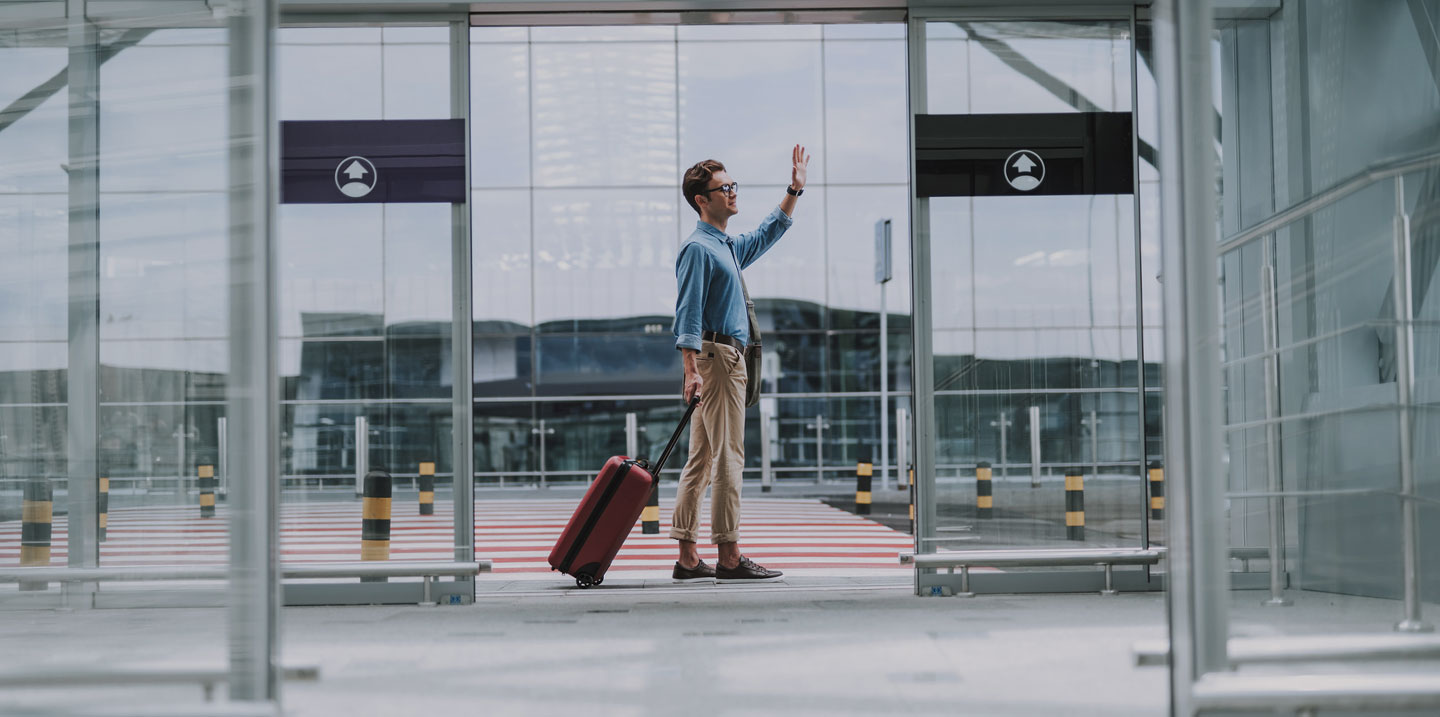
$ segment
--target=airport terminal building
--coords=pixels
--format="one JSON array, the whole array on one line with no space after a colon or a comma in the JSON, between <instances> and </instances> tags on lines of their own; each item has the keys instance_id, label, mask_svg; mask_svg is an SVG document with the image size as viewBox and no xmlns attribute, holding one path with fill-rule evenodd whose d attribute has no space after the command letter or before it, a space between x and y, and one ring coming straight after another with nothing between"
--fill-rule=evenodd
<instances>
[{"instance_id":1,"label":"airport terminal building","mask_svg":"<svg viewBox=\"0 0 1440 717\"><path fill-rule=\"evenodd\" d=\"M509 509L569 510L610 455L657 456L684 411L675 329L677 253L698 219L679 187L685 167L713 157L743 186L729 232L748 232L785 197L792 144L809 148L810 178L788 233L744 275L764 334L760 401L746 413L744 494L785 533L828 504L858 532L884 522L883 560L909 601L949 605L955 595L1137 592L1165 602L1170 713L1283 709L1321 715L1440 709L1432 628L1440 605L1440 194L1440 4L1432 0L534 0L0 0L0 576L0 620L39 610L211 604L188 588L228 580L229 644L229 699L280 707L277 616L284 604L473 604L499 574L545 573L518 553L520 537L554 538ZM1245 671L1239 603L1282 613L1273 670ZM384 472L388 583L359 545L374 538L366 475ZM1306 600L1356 600L1347 639L1314 648L1327 623ZM841 546L793 559L796 576L839 577L855 564ZM1369 681L1307 692L1316 664ZM661 509L668 512L679 470L675 461L660 479ZM398 513L429 500L436 519L416 524ZM661 558L611 573L643 580ZM891 502L909 521L866 520Z\"/></svg>"}]
</instances>

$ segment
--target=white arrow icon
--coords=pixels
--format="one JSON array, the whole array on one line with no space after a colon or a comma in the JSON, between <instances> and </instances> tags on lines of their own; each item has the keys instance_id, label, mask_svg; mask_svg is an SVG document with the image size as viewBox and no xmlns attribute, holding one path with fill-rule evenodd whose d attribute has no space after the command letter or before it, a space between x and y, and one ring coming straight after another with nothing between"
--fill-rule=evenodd
<instances>
[{"instance_id":1,"label":"white arrow icon","mask_svg":"<svg viewBox=\"0 0 1440 717\"><path fill-rule=\"evenodd\" d=\"M345 195L352 198L358 198L366 196L374 189L378 175L374 164L364 157L352 156L344 159L337 165L334 175L336 187ZM371 178L367 182L367 175Z\"/></svg>"},{"instance_id":2,"label":"white arrow icon","mask_svg":"<svg viewBox=\"0 0 1440 717\"><path fill-rule=\"evenodd\" d=\"M1041 184L1045 177L1046 168L1043 159L1034 151L1021 149L1014 152L1008 156L1002 165L1007 183L1015 189L1024 192L1032 191Z\"/></svg>"}]
</instances>

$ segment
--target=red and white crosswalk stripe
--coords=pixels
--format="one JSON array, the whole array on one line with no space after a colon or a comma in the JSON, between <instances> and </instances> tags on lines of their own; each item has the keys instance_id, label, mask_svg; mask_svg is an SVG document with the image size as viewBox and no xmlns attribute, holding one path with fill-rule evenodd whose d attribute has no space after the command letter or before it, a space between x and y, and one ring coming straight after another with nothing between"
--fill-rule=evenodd
<instances>
[{"instance_id":1,"label":"red and white crosswalk stripe","mask_svg":"<svg viewBox=\"0 0 1440 717\"><path fill-rule=\"evenodd\" d=\"M902 569L895 556L914 547L911 536L811 499L747 498L742 506L741 545L746 555L760 564L780 570L816 570L838 573ZM201 518L196 506L160 506L110 509L107 540L100 545L101 565L223 564L228 556L227 506L221 503L214 518ZM496 573L551 574L546 558L573 511L574 499L478 501L475 508L476 556L492 561ZM281 506L281 548L284 561L325 562L359 560L361 522L358 502L291 503ZM390 559L395 560L448 560L453 558L453 512L451 504L436 501L434 515L418 516L418 506L397 501L392 508ZM612 571L668 571L675 559L676 545L667 535L670 505L662 505L660 535L644 535L638 522L612 567ZM20 530L19 520L0 522L0 566L19 566ZM66 517L54 517L51 565L66 564ZM702 555L713 561L713 548L702 547ZM701 536L708 535L709 525L702 521Z\"/></svg>"}]
</instances>

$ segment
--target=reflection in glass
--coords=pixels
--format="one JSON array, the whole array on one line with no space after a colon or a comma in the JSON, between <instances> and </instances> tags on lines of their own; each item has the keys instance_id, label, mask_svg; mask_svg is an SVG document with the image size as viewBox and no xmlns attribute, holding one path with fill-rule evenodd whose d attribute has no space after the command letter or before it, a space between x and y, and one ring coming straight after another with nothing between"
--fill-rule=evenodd
<instances>
[{"instance_id":1,"label":"reflection in glass","mask_svg":"<svg viewBox=\"0 0 1440 717\"><path fill-rule=\"evenodd\" d=\"M537 44L532 47L533 91L533 157L536 186L646 186L669 187L676 183L675 44L669 40L659 43L571 43Z\"/></svg>"},{"instance_id":2,"label":"reflection in glass","mask_svg":"<svg viewBox=\"0 0 1440 717\"><path fill-rule=\"evenodd\" d=\"M602 189L539 190L533 195L534 209L536 321L548 331L579 331L586 321L633 316L635 321L663 324L667 332L674 309L674 283L672 278L676 252L674 191L668 190Z\"/></svg>"},{"instance_id":3,"label":"reflection in glass","mask_svg":"<svg viewBox=\"0 0 1440 717\"><path fill-rule=\"evenodd\" d=\"M782 188L790 176L790 151L794 144L803 144L812 155L808 176L817 187L825 180L826 150L823 133L821 41L720 42L679 42L680 164L683 168L708 157L724 162L732 177L747 185L772 184ZM744 98L744 102L715 102L720 97ZM812 203L809 188L801 204ZM874 129L878 136L885 136L883 125Z\"/></svg>"}]
</instances>

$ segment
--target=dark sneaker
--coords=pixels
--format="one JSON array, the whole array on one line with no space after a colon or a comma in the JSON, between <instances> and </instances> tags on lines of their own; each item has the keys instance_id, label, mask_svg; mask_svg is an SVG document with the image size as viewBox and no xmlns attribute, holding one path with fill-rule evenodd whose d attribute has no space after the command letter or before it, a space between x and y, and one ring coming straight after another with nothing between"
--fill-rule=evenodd
<instances>
[{"instance_id":1,"label":"dark sneaker","mask_svg":"<svg viewBox=\"0 0 1440 717\"><path fill-rule=\"evenodd\" d=\"M722 566L715 568L716 583L737 582L766 582L779 580L783 576L782 572L768 569L756 564L742 555L736 567L727 569Z\"/></svg>"},{"instance_id":2,"label":"dark sneaker","mask_svg":"<svg viewBox=\"0 0 1440 717\"><path fill-rule=\"evenodd\" d=\"M712 581L716 579L716 570L701 559L694 568L685 568L677 560L672 575L675 583L690 583Z\"/></svg>"}]
</instances>

